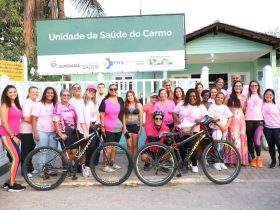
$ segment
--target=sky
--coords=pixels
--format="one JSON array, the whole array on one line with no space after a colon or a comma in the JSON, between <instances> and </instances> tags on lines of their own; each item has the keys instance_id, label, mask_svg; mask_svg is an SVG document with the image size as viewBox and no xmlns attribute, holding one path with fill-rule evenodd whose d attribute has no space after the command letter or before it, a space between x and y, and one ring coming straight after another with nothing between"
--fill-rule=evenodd
<instances>
[{"instance_id":1,"label":"sky","mask_svg":"<svg viewBox=\"0 0 280 210\"><path fill-rule=\"evenodd\" d=\"M266 32L277 29L280 30L280 0L210 0L173 0L169 1L165 0L99 0L99 2L103 7L107 16L119 16L140 15L140 7L142 15L161 14L185 13L185 25L186 33L192 32L213 23L216 21L259 32ZM72 8L69 5L66 9L66 16L78 17L78 13Z\"/></svg>"}]
</instances>

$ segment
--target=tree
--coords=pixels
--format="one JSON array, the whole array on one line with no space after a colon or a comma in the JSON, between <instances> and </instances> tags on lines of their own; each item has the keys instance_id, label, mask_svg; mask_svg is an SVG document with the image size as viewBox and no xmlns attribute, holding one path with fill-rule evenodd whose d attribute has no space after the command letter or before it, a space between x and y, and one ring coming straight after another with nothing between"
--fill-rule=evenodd
<instances>
[{"instance_id":1,"label":"tree","mask_svg":"<svg viewBox=\"0 0 280 210\"><path fill-rule=\"evenodd\" d=\"M60 19L65 17L64 8L65 8L65 4L64 0L25 0L24 5L24 26L25 44L26 46L25 53L30 64L30 61L33 61L32 65L29 66L29 73L31 67L36 67L36 49L35 42L36 44L35 35L35 21L39 19ZM101 16L105 15L103 8L97 0L68 0L75 6L77 10L78 10L84 14L88 17L92 17ZM30 72L29 75L30 77Z\"/></svg>"},{"instance_id":2,"label":"tree","mask_svg":"<svg viewBox=\"0 0 280 210\"><path fill-rule=\"evenodd\" d=\"M23 5L21 0L1 0L0 3L0 59L2 60L17 61L21 61L21 56L24 54L25 48L22 25L23 20L22 16L23 10Z\"/></svg>"}]
</instances>

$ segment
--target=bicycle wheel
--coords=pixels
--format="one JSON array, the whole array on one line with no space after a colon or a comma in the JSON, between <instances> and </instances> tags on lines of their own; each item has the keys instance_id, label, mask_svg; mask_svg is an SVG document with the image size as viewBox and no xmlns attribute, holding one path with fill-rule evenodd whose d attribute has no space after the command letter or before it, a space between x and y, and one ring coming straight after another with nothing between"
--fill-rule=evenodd
<instances>
[{"instance_id":1,"label":"bicycle wheel","mask_svg":"<svg viewBox=\"0 0 280 210\"><path fill-rule=\"evenodd\" d=\"M90 166L92 174L98 182L104 185L109 186L114 186L118 185L122 183L128 179L132 171L133 167L132 159L128 153L125 147L117 143L111 142L107 142L109 143L105 143L96 149L93 153L90 162ZM114 159L114 153L116 154Z\"/></svg>"},{"instance_id":2,"label":"bicycle wheel","mask_svg":"<svg viewBox=\"0 0 280 210\"><path fill-rule=\"evenodd\" d=\"M240 171L241 165L241 160L240 155L238 151L235 146L228 142L224 141L214 141L208 145L205 149L202 156L202 167L205 174L211 181L217 184L227 184L233 181L238 175Z\"/></svg>"},{"instance_id":3,"label":"bicycle wheel","mask_svg":"<svg viewBox=\"0 0 280 210\"><path fill-rule=\"evenodd\" d=\"M177 167L177 160L175 155L173 151L169 147L161 143L155 142L144 145L138 152L134 164L134 170L137 177L145 184L151 186L160 186L165 184L169 182L173 177L176 171Z\"/></svg>"},{"instance_id":4,"label":"bicycle wheel","mask_svg":"<svg viewBox=\"0 0 280 210\"><path fill-rule=\"evenodd\" d=\"M47 147L40 147L36 149L29 153L25 160L23 164L23 174L24 178L29 185L33 188L37 190L44 191L51 190L57 187L62 183L66 176L67 172L67 163L63 157L61 152L54 148L46 146ZM30 170L30 164L32 164L34 171L27 171L28 167Z\"/></svg>"}]
</instances>

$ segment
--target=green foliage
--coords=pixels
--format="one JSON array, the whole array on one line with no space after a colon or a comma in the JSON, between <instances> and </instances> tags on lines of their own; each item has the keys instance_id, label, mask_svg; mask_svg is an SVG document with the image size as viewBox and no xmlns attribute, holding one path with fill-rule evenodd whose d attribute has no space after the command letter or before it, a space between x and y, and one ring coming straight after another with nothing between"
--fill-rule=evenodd
<instances>
[{"instance_id":1,"label":"green foliage","mask_svg":"<svg viewBox=\"0 0 280 210\"><path fill-rule=\"evenodd\" d=\"M2 60L17 61L21 60L21 56L23 55L25 50L25 46L23 32L23 15L22 17L23 11L23 1L19 0L0 0L0 59Z\"/></svg>"}]
</instances>

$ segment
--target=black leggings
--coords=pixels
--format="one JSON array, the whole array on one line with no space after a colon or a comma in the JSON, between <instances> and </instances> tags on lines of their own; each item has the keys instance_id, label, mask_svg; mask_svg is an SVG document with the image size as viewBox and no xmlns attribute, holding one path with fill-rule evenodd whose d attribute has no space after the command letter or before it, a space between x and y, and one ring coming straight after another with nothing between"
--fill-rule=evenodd
<instances>
[{"instance_id":1,"label":"black leggings","mask_svg":"<svg viewBox=\"0 0 280 210\"><path fill-rule=\"evenodd\" d=\"M28 154L34 149L36 145L34 141L33 134L31 133L24 133L18 135L21 140L21 173L23 173L23 163ZM33 171L34 169L31 160L27 166L27 172L29 173Z\"/></svg>"},{"instance_id":2,"label":"black leggings","mask_svg":"<svg viewBox=\"0 0 280 210\"><path fill-rule=\"evenodd\" d=\"M279 156L278 157L280 163L280 128L274 128L276 129L264 127L264 134L266 138L269 147L269 151L272 161L275 162L276 162L276 155L275 146L277 147Z\"/></svg>"},{"instance_id":3,"label":"black leggings","mask_svg":"<svg viewBox=\"0 0 280 210\"><path fill-rule=\"evenodd\" d=\"M255 158L255 154L254 150L256 151L256 155L259 156L260 156L261 152L261 148L260 139L255 139L262 137L256 134L257 130L261 126L262 121L247 121L246 119L246 133L247 137L248 151L252 158L253 159Z\"/></svg>"},{"instance_id":4,"label":"black leggings","mask_svg":"<svg viewBox=\"0 0 280 210\"><path fill-rule=\"evenodd\" d=\"M194 146L196 142L195 140L197 140L195 139L193 140L192 140L179 147L179 151L182 159L184 161L187 155L187 149L192 149ZM198 158L197 155L197 151L195 150L191 157L192 165L193 166L197 166L197 162ZM181 142L186 139L190 137L191 136L187 135L182 137L181 136L180 142Z\"/></svg>"}]
</instances>

